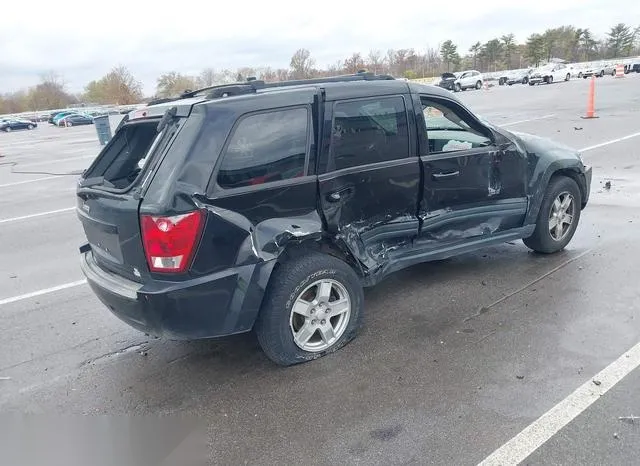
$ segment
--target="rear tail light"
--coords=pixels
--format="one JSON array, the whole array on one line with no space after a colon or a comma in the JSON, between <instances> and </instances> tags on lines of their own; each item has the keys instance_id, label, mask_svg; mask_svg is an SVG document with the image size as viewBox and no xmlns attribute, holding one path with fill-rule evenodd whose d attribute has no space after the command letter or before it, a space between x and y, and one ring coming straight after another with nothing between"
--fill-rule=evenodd
<instances>
[{"instance_id":1,"label":"rear tail light","mask_svg":"<svg viewBox=\"0 0 640 466\"><path fill-rule=\"evenodd\" d=\"M199 210L186 214L168 217L141 215L141 230L144 249L149 267L152 272L162 272L181 273L186 271L190 265L201 235L205 217L204 211Z\"/></svg>"}]
</instances>

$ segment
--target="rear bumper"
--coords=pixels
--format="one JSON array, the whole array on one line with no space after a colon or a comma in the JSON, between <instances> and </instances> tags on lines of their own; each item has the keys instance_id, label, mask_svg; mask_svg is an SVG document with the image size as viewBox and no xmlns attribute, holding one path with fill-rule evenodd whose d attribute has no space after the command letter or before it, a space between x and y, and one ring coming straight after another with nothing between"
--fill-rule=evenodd
<instances>
[{"instance_id":1,"label":"rear bumper","mask_svg":"<svg viewBox=\"0 0 640 466\"><path fill-rule=\"evenodd\" d=\"M180 282L168 282L156 280L143 284L137 283L104 270L95 261L90 250L81 254L81 268L91 288L100 301L117 317L131 326L150 335L183 340L217 337L250 331L255 322L273 264L269 262L242 266L205 276Z\"/></svg>"}]
</instances>

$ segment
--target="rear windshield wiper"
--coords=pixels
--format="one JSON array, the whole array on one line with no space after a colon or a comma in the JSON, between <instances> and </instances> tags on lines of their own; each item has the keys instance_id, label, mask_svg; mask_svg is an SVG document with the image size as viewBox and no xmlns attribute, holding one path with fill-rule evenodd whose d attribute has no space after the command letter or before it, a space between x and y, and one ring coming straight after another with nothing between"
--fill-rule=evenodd
<instances>
[{"instance_id":1,"label":"rear windshield wiper","mask_svg":"<svg viewBox=\"0 0 640 466\"><path fill-rule=\"evenodd\" d=\"M157 126L157 131L158 133L162 132L167 125L174 119L177 113L177 107L174 106L165 111L165 112L162 117Z\"/></svg>"}]
</instances>

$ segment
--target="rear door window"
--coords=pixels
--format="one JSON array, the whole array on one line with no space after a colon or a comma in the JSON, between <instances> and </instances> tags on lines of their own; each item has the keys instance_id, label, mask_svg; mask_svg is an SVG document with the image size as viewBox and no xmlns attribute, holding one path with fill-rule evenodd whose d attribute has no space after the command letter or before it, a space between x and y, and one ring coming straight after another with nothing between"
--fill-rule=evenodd
<instances>
[{"instance_id":1,"label":"rear door window","mask_svg":"<svg viewBox=\"0 0 640 466\"><path fill-rule=\"evenodd\" d=\"M233 132L223 156L217 176L217 185L224 189L238 188L291 179L305 176L308 142L309 112L307 107L301 107L249 115L241 120Z\"/></svg>"},{"instance_id":2,"label":"rear door window","mask_svg":"<svg viewBox=\"0 0 640 466\"><path fill-rule=\"evenodd\" d=\"M394 96L366 99L335 102L334 108L330 164L329 170L338 170L358 166L406 158L409 154L409 140L406 110L404 100L401 96Z\"/></svg>"}]
</instances>

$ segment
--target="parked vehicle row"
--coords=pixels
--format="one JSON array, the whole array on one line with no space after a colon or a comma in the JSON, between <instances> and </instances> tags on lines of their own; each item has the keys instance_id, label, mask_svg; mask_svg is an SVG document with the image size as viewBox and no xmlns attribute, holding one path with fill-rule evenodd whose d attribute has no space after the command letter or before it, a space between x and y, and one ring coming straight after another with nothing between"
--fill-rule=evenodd
<instances>
[{"instance_id":1,"label":"parked vehicle row","mask_svg":"<svg viewBox=\"0 0 640 466\"><path fill-rule=\"evenodd\" d=\"M537 68L533 68L505 71L504 74L497 76L499 85L528 84L532 86L538 84L550 84L561 81L568 81L575 78L587 78L593 76L597 77L612 76L616 76L616 69L618 64L604 61L585 65L581 64L549 63ZM635 71L640 72L640 61L635 61L630 59L618 65L623 66L624 74ZM450 87L440 84L441 87L448 88Z\"/></svg>"}]
</instances>

